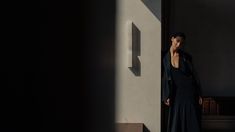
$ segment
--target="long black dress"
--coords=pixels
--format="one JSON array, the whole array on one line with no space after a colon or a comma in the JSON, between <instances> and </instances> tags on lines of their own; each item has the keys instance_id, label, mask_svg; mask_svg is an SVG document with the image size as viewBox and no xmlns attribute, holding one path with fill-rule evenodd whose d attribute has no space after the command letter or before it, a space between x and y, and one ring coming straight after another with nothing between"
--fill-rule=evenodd
<instances>
[{"instance_id":1,"label":"long black dress","mask_svg":"<svg viewBox=\"0 0 235 132\"><path fill-rule=\"evenodd\" d=\"M172 93L171 104L169 111L168 124L168 132L200 132L201 130L201 126L200 122L201 118L201 114L198 95L197 93L197 89L193 83L193 79L192 75L188 75L184 73L181 69L180 65L179 64L179 68L176 68L171 65L171 71L173 83Z\"/></svg>"}]
</instances>

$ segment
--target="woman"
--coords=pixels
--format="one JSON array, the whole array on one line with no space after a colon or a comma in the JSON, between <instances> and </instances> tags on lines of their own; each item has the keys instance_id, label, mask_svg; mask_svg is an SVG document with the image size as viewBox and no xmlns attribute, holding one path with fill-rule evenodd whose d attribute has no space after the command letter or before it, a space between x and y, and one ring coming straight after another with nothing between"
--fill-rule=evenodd
<instances>
[{"instance_id":1,"label":"woman","mask_svg":"<svg viewBox=\"0 0 235 132\"><path fill-rule=\"evenodd\" d=\"M166 105L169 106L169 114L168 119L167 132L200 132L201 130L200 119L201 121L201 107L202 103L201 92L200 84L193 66L192 57L182 49L185 38L184 33L179 32L172 35L171 40L171 45L169 50L166 54L163 59L164 76L163 77L163 100Z\"/></svg>"}]
</instances>

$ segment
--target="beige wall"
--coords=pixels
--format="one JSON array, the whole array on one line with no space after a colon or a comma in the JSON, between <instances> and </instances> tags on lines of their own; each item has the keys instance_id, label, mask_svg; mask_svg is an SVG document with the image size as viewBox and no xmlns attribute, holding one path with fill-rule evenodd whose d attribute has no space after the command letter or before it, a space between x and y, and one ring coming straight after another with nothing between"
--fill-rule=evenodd
<instances>
[{"instance_id":1,"label":"beige wall","mask_svg":"<svg viewBox=\"0 0 235 132\"><path fill-rule=\"evenodd\" d=\"M141 0L117 0L117 34L116 55L117 59L116 64L116 122L125 123L144 123L148 129L152 132L160 132L160 123L161 119L160 116L161 104L160 99L161 91L160 87L161 59L161 23L144 4ZM128 22L132 20L141 32L141 55L139 57L141 64L141 76L136 76L132 73L128 67L128 45L130 34L128 34Z\"/></svg>"}]
</instances>

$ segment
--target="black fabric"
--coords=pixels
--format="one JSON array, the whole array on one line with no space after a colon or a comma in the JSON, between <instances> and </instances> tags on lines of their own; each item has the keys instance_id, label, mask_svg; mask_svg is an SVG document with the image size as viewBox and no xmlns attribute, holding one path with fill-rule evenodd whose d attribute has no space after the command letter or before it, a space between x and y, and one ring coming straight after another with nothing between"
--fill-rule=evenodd
<instances>
[{"instance_id":1,"label":"black fabric","mask_svg":"<svg viewBox=\"0 0 235 132\"><path fill-rule=\"evenodd\" d=\"M178 53L180 53L179 66L179 68L174 68L170 62L170 53L167 54L165 58L164 64L165 78L163 78L163 82L165 82L163 89L164 94L163 101L164 101L168 98L172 99L171 100L171 104L169 108L168 124L167 128L167 132L201 132L201 122L200 124L201 116L201 107L199 104L200 89L197 79L195 76L195 71L192 64L192 59L189 55L182 51Z\"/></svg>"},{"instance_id":2,"label":"black fabric","mask_svg":"<svg viewBox=\"0 0 235 132\"><path fill-rule=\"evenodd\" d=\"M180 58L180 65L179 63L182 72L187 75L189 76L190 75L192 76L193 84L195 85L196 89L196 94L199 96L201 96L201 87L200 80L196 71L193 64L191 55L182 50L179 50L181 60ZM171 70L170 63L171 65L170 58L170 51L169 51L164 55L163 60L163 69L162 86L162 101L165 102L168 97L169 99L172 95L172 79Z\"/></svg>"}]
</instances>

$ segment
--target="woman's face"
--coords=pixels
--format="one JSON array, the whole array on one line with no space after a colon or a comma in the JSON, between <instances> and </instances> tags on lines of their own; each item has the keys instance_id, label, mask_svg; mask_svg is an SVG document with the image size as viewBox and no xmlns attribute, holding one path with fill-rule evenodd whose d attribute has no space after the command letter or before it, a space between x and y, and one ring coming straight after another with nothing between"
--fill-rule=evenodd
<instances>
[{"instance_id":1,"label":"woman's face","mask_svg":"<svg viewBox=\"0 0 235 132\"><path fill-rule=\"evenodd\" d=\"M171 45L174 50L176 50L180 48L181 46L182 48L183 42L183 38L179 36L175 37L172 37L171 39L172 45Z\"/></svg>"}]
</instances>

